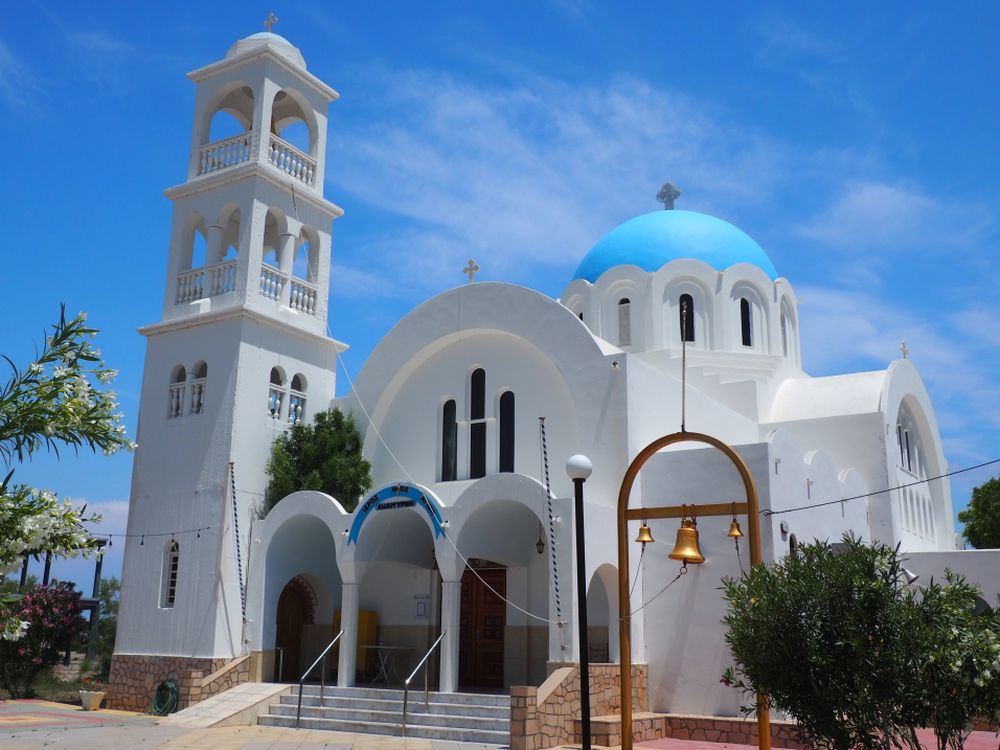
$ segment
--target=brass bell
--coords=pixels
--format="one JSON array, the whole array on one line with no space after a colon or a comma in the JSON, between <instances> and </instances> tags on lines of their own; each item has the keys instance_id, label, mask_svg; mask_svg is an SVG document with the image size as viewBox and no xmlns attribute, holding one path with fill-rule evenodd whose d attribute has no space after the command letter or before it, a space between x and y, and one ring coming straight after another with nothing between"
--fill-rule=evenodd
<instances>
[{"instance_id":1,"label":"brass bell","mask_svg":"<svg viewBox=\"0 0 1000 750\"><path fill-rule=\"evenodd\" d=\"M729 529L727 532L727 537L735 539L739 540L738 539L744 536L744 534L737 519L734 517L731 522Z\"/></svg>"},{"instance_id":2,"label":"brass bell","mask_svg":"<svg viewBox=\"0 0 1000 750\"><path fill-rule=\"evenodd\" d=\"M700 564L704 562L704 558L700 551L699 544L699 539L696 522L693 518L683 518L681 526L678 530L674 550L668 555L670 559L682 561L686 564Z\"/></svg>"},{"instance_id":3,"label":"brass bell","mask_svg":"<svg viewBox=\"0 0 1000 750\"><path fill-rule=\"evenodd\" d=\"M655 541L651 533L650 527L644 522L640 527L637 537L635 541L644 545Z\"/></svg>"}]
</instances>

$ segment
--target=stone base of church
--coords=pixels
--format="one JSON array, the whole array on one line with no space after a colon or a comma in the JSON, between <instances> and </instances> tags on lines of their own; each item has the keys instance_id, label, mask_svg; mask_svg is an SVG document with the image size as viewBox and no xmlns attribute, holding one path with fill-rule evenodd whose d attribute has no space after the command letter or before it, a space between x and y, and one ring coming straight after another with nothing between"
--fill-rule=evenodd
<instances>
[{"instance_id":1,"label":"stone base of church","mask_svg":"<svg viewBox=\"0 0 1000 750\"><path fill-rule=\"evenodd\" d=\"M250 659L245 659L232 670L228 670L223 679L212 681L212 690L206 693L203 683L206 675L213 675L234 660L223 658L208 658L154 655L115 654L112 659L107 695L107 708L140 712L150 711L157 686L165 680L172 680L177 684L179 692L178 710L250 678Z\"/></svg>"}]
</instances>

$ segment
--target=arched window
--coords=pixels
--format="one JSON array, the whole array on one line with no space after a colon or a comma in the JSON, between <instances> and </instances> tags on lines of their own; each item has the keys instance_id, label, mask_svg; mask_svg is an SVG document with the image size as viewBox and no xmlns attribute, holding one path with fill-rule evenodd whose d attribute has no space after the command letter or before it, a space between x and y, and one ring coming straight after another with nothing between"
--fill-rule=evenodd
<instances>
[{"instance_id":1,"label":"arched window","mask_svg":"<svg viewBox=\"0 0 1000 750\"><path fill-rule=\"evenodd\" d=\"M743 346L750 347L753 345L752 334L752 311L750 301L745 298L741 298L740 303L741 328L742 340Z\"/></svg>"},{"instance_id":2,"label":"arched window","mask_svg":"<svg viewBox=\"0 0 1000 750\"><path fill-rule=\"evenodd\" d=\"M630 314L630 298L621 298L618 303L618 327L619 339L618 344L623 347L631 345Z\"/></svg>"},{"instance_id":3,"label":"arched window","mask_svg":"<svg viewBox=\"0 0 1000 750\"><path fill-rule=\"evenodd\" d=\"M179 543L175 540L171 540L166 549L163 564L163 574L161 590L161 608L173 608L175 603L177 586L179 559Z\"/></svg>"},{"instance_id":4,"label":"arched window","mask_svg":"<svg viewBox=\"0 0 1000 750\"><path fill-rule=\"evenodd\" d=\"M788 356L788 324L786 315L783 310L780 316L780 328L783 356Z\"/></svg>"},{"instance_id":5,"label":"arched window","mask_svg":"<svg viewBox=\"0 0 1000 750\"><path fill-rule=\"evenodd\" d=\"M168 393L168 418L175 418L184 415L185 397L185 387L187 376L185 368L179 365L174 369L170 379L170 383Z\"/></svg>"},{"instance_id":6,"label":"arched window","mask_svg":"<svg viewBox=\"0 0 1000 750\"><path fill-rule=\"evenodd\" d=\"M203 361L196 364L192 374L192 379L190 383L191 389L190 414L198 414L202 413L204 405L204 399L207 377L207 364Z\"/></svg>"},{"instance_id":7,"label":"arched window","mask_svg":"<svg viewBox=\"0 0 1000 750\"><path fill-rule=\"evenodd\" d=\"M305 378L300 374L296 374L292 379L290 389L289 399L288 422L293 425L302 423L305 417L306 391L307 386Z\"/></svg>"},{"instance_id":8,"label":"arched window","mask_svg":"<svg viewBox=\"0 0 1000 750\"><path fill-rule=\"evenodd\" d=\"M442 412L441 455L441 482L453 481L457 480L457 415L456 402L453 398L443 403Z\"/></svg>"},{"instance_id":9,"label":"arched window","mask_svg":"<svg viewBox=\"0 0 1000 750\"><path fill-rule=\"evenodd\" d=\"M506 391L501 396L499 402L499 472L514 472L515 424L515 397L513 391Z\"/></svg>"},{"instance_id":10,"label":"arched window","mask_svg":"<svg viewBox=\"0 0 1000 750\"><path fill-rule=\"evenodd\" d=\"M584 314L582 311L578 313L578 317L580 321L584 321Z\"/></svg>"},{"instance_id":11,"label":"arched window","mask_svg":"<svg viewBox=\"0 0 1000 750\"><path fill-rule=\"evenodd\" d=\"M695 342L695 331L694 312L693 297L689 294L682 294L679 299L678 313L681 336L683 341L688 342Z\"/></svg>"},{"instance_id":12,"label":"arched window","mask_svg":"<svg viewBox=\"0 0 1000 750\"><path fill-rule=\"evenodd\" d=\"M282 412L282 408L285 396L284 384L285 382L284 375L280 368L276 367L271 369L270 375L267 414L272 419L280 419Z\"/></svg>"},{"instance_id":13,"label":"arched window","mask_svg":"<svg viewBox=\"0 0 1000 750\"><path fill-rule=\"evenodd\" d=\"M484 477L486 473L486 430L487 426L485 416L486 373L481 367L472 372L470 379L470 452L469 475L471 479Z\"/></svg>"}]
</instances>

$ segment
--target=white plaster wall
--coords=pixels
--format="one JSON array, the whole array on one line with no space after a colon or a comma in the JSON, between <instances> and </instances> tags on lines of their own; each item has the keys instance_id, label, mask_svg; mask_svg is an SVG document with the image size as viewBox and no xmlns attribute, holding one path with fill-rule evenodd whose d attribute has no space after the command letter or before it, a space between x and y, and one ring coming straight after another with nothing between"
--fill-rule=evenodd
<instances>
[{"instance_id":1,"label":"white plaster wall","mask_svg":"<svg viewBox=\"0 0 1000 750\"><path fill-rule=\"evenodd\" d=\"M971 583L979 587L984 601L996 611L1000 608L1000 550L954 550L950 551L934 551L906 552L904 566L921 577L915 583L917 588L927 585L932 578L943 583L945 572L949 570L964 577Z\"/></svg>"},{"instance_id":2,"label":"white plaster wall","mask_svg":"<svg viewBox=\"0 0 1000 750\"><path fill-rule=\"evenodd\" d=\"M244 572L248 550L251 509L261 502L266 481L264 468L274 436L284 427L266 417L269 369L277 363L291 373L302 372L309 383L307 417L329 404L334 388L336 347L284 327L246 317L234 316L206 325L177 325L149 332L129 517L129 534L138 534L209 527L198 540L194 534L182 535L176 606L161 609L157 582L161 580L162 554L154 551L154 540L127 539L117 652L126 653L232 657L242 652L242 621L229 489L229 461L234 459ZM169 375L176 364L190 366L200 359L209 365L203 413L167 419Z\"/></svg>"}]
</instances>

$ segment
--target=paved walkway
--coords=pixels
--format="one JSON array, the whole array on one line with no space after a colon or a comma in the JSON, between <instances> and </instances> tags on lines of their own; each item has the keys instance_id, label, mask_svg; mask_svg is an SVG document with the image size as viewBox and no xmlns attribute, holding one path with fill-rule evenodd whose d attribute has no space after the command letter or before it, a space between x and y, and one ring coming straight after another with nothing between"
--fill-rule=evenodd
<instances>
[{"instance_id":1,"label":"paved walkway","mask_svg":"<svg viewBox=\"0 0 1000 750\"><path fill-rule=\"evenodd\" d=\"M195 728L163 723L160 717L110 710L84 712L79 707L42 701L26 700L0 702L0 747L5 750L196 750L323 750L497 750L501 746L433 740L407 739L376 735L362 735L327 731L255 726L249 727Z\"/></svg>"}]
</instances>

